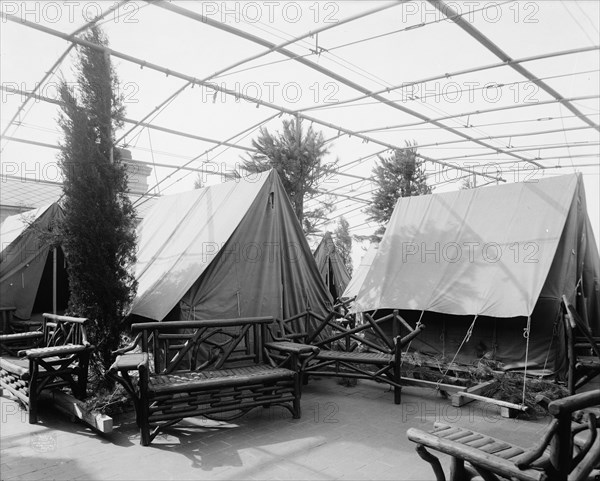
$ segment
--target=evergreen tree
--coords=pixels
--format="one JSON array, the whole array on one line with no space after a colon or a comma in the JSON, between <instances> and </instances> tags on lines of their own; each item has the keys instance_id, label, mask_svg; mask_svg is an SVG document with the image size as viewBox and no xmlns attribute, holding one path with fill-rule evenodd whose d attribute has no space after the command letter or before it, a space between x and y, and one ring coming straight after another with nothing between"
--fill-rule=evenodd
<instances>
[{"instance_id":1,"label":"evergreen tree","mask_svg":"<svg viewBox=\"0 0 600 481\"><path fill-rule=\"evenodd\" d=\"M119 93L119 84L108 55L87 46L78 48L75 70L77 85L73 90L63 81L60 87L60 95L63 102L59 123L64 135L59 160L63 175L63 205L65 217L61 227L61 235L68 265L70 291L69 310L72 314L89 318L91 322L90 341L97 347L93 365L100 372L109 367L112 360L111 352L118 347L122 317L135 294L136 282L128 269L135 260L135 211L127 195L127 177L125 167L120 161L120 151L113 147L113 132L123 124L124 114L123 100ZM94 27L82 38L95 44L106 46L108 41L99 27Z\"/></svg>"},{"instance_id":2,"label":"evergreen tree","mask_svg":"<svg viewBox=\"0 0 600 481\"><path fill-rule=\"evenodd\" d=\"M353 271L352 258L352 238L349 229L349 222L342 216L339 220L336 228L334 232L334 241L336 248L343 260L348 273L351 277Z\"/></svg>"},{"instance_id":3,"label":"evergreen tree","mask_svg":"<svg viewBox=\"0 0 600 481\"><path fill-rule=\"evenodd\" d=\"M261 172L273 168L278 172L296 215L302 225L306 236L316 231L316 222L326 218L327 213L331 211L331 205L327 202L321 202L314 208L310 210L305 210L305 203L318 194L318 186L337 170L336 165L326 165L323 161L324 156L328 153L322 133L314 131L311 125L308 129L303 130L300 119L283 120L283 132L270 133L267 129L261 128L258 138L252 141L253 147L258 151L244 160L244 168L252 173Z\"/></svg>"},{"instance_id":4,"label":"evergreen tree","mask_svg":"<svg viewBox=\"0 0 600 481\"><path fill-rule=\"evenodd\" d=\"M368 219L373 220L380 224L380 228L376 231L376 235L385 233L385 226L390 219L398 198L428 194L432 193L432 188L427 185L424 169L417 159L417 149L407 142L407 148L395 150L392 155L385 157L379 156L379 163L373 168L373 175L377 186L372 198L372 202L364 212L369 215Z\"/></svg>"},{"instance_id":5,"label":"evergreen tree","mask_svg":"<svg viewBox=\"0 0 600 481\"><path fill-rule=\"evenodd\" d=\"M476 183L475 176L471 177L470 175L463 178L462 183L460 189L463 190L476 188Z\"/></svg>"},{"instance_id":6,"label":"evergreen tree","mask_svg":"<svg viewBox=\"0 0 600 481\"><path fill-rule=\"evenodd\" d=\"M195 179L194 180L194 188L195 190L202 189L204 186L204 182L203 177L201 172L198 172Z\"/></svg>"}]
</instances>

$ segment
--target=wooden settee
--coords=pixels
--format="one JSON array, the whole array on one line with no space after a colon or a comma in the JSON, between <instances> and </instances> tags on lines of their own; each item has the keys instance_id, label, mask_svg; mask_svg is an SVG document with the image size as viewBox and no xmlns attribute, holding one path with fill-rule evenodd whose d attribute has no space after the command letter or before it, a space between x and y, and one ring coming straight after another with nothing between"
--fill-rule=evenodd
<instances>
[{"instance_id":1,"label":"wooden settee","mask_svg":"<svg viewBox=\"0 0 600 481\"><path fill-rule=\"evenodd\" d=\"M596 390L573 395L550 403L548 409L553 418L538 442L528 449L465 428L444 423L436 423L433 430L428 432L413 428L407 431L408 438L417 444L416 450L420 457L431 464L437 481L445 481L446 477L438 458L429 452L428 448L451 456L450 474L448 478L452 481L467 481L476 477L488 481L504 479L530 481L584 481L596 479L600 476L600 427L597 422L598 412L593 410L600 404L600 391Z\"/></svg>"},{"instance_id":2,"label":"wooden settee","mask_svg":"<svg viewBox=\"0 0 600 481\"><path fill-rule=\"evenodd\" d=\"M132 345L120 352L108 374L121 383L133 398L136 409L136 419L141 432L141 445L149 445L159 432L187 417L203 416L209 418L228 419L242 415L256 407L281 406L289 410L295 419L301 416L300 400L301 384L298 371L303 363L317 351L314 347L293 344L289 342L273 342L270 332L274 320L270 316L238 319L153 322L132 324L132 331L137 335ZM137 380L131 377L130 371L137 371ZM219 413L230 413L226 418Z\"/></svg>"},{"instance_id":3,"label":"wooden settee","mask_svg":"<svg viewBox=\"0 0 600 481\"><path fill-rule=\"evenodd\" d=\"M301 373L305 376L330 376L348 378L368 379L388 384L394 389L394 402L400 405L403 380L401 374L402 348L418 335L425 326L419 325L413 328L402 318L396 310L385 316L375 320L369 313L363 313L363 322L357 325L353 319L334 310L324 317L309 310L290 318L278 321L280 328L279 335L284 338L319 348L318 353L305 363ZM383 325L391 326L391 335L384 333ZM406 330L407 334L402 338L401 331Z\"/></svg>"},{"instance_id":4,"label":"wooden settee","mask_svg":"<svg viewBox=\"0 0 600 481\"><path fill-rule=\"evenodd\" d=\"M15 396L20 403L28 410L30 423L37 423L37 406L41 391L68 386L77 398L84 398L86 394L88 374L89 359L93 349L87 339L86 328L87 319L56 315L44 313L41 329L36 331L0 335L0 388Z\"/></svg>"}]
</instances>

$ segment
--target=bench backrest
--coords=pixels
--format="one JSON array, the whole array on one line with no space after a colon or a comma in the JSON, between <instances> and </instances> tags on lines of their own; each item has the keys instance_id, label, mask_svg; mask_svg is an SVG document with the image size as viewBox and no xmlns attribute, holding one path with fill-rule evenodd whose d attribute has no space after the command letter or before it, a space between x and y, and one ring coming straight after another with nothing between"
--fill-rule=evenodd
<instances>
[{"instance_id":1,"label":"bench backrest","mask_svg":"<svg viewBox=\"0 0 600 481\"><path fill-rule=\"evenodd\" d=\"M368 313L364 313L362 322L356 323L352 317L343 315L335 311L330 312L326 318L310 311L305 312L279 322L284 337L291 339L298 339L305 343L317 346L322 349L332 349L348 351L353 351L361 344L367 346L372 350L388 354L394 354L396 348L395 343L404 328L410 334L401 340L402 344L411 339L419 333L421 329L414 329L399 315L398 311L394 311L387 315L376 320ZM391 324L391 336L387 334L381 326ZM300 330L299 326L305 326L304 330Z\"/></svg>"},{"instance_id":2,"label":"bench backrest","mask_svg":"<svg viewBox=\"0 0 600 481\"><path fill-rule=\"evenodd\" d=\"M43 344L45 347L60 346L70 344L89 345L87 337L86 326L88 319L44 313L43 318L42 330L43 334Z\"/></svg>"},{"instance_id":3,"label":"bench backrest","mask_svg":"<svg viewBox=\"0 0 600 481\"><path fill-rule=\"evenodd\" d=\"M179 371L193 371L203 369L219 369L261 363L264 359L264 343L270 339L268 328L274 320L271 316L250 318L210 320L173 321L138 323L131 325L133 333L141 333L141 349L153 357L155 373L167 374Z\"/></svg>"}]
</instances>

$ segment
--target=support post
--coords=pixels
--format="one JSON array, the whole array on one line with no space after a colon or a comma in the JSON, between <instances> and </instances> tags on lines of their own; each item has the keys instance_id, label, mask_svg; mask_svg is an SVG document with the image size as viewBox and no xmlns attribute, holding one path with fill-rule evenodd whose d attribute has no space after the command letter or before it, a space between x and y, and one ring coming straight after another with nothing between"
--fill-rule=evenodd
<instances>
[{"instance_id":1,"label":"support post","mask_svg":"<svg viewBox=\"0 0 600 481\"><path fill-rule=\"evenodd\" d=\"M53 250L53 310L53 314L57 315L57 250L56 246Z\"/></svg>"}]
</instances>

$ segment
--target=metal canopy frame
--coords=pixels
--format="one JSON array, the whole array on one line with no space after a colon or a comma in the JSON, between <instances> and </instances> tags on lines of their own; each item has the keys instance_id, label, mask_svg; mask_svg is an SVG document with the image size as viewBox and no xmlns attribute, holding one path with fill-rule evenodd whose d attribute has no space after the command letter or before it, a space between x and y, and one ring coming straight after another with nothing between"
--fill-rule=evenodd
<instances>
[{"instance_id":1,"label":"metal canopy frame","mask_svg":"<svg viewBox=\"0 0 600 481\"><path fill-rule=\"evenodd\" d=\"M457 171L461 177L478 176L493 182L505 181L502 175L493 173L488 169L467 166L454 161L502 156L494 159L498 164L509 163L541 169L559 168L545 162L566 157L541 157L540 151L563 148L597 147L600 142L582 141L530 145L514 148L510 144L513 137L531 137L592 129L600 133L599 124L576 106L576 102L599 99L600 95L584 95L567 98L522 64L554 58L563 58L600 50L600 45L550 52L514 59L462 15L441 0L427 0L431 5L500 61L440 74L375 90L369 88L308 58L312 55L316 58L328 52L326 48L318 45L318 34L402 5L405 1L390 2L363 11L333 23L288 39L277 44L267 39L166 1L148 2L148 6L203 24L243 39L267 49L235 62L201 79L165 66L149 62L128 53L91 44L78 36L129 1L125 0L111 6L99 15L70 34L2 12L2 19L66 40L68 46L32 90L28 91L0 86L2 90L20 94L25 98L2 132L1 139L6 142L22 142L53 150L57 145L8 135L9 128L18 126L17 120L33 98L58 105L61 101L41 95L38 90L58 69L75 45L85 45L130 63L186 82L139 119L125 119L129 127L115 141L115 145L127 147L129 139L146 129L214 145L199 154L190 155L184 163L176 164L141 162L148 165L167 168L173 171L149 189L148 194L179 171L212 173L202 166L201 159L220 146L251 153L254 148L241 144L240 137L256 130L277 116L289 115L337 132L326 140L333 141L346 135L380 147L376 152L340 163L338 177L351 180L330 189L322 188L308 204L326 195L336 197L339 208L329 220L363 209L373 188L371 177L353 173L352 169L364 161L393 150L408 148L395 142L385 141L371 134L390 132L405 132L412 127L439 129L450 135L450 139L415 145L423 162L436 165L440 172ZM320 104L300 109L293 109L230 89L210 81L237 68L273 54L277 54L329 78L360 94L338 101L333 106L362 106L366 99L413 117L416 121L360 130L351 129L342 121L333 123L314 115L332 106ZM517 73L519 77L536 85L552 98L534 103L521 103L431 117L386 96L400 89L463 75L507 68ZM248 101L275 113L224 140L208 137L158 124L154 121L184 90L195 85L204 86L228 96ZM533 119L529 122L559 119L563 122L563 128L543 129L526 129L516 134L472 135L461 130L470 128L470 118L513 109L524 112L535 107L554 104L564 106L580 124L564 126L565 116ZM453 145L479 152L439 157L424 154L425 149ZM299 55L288 48L310 38L317 38L317 43L311 54ZM572 159L595 156L591 154L569 154L572 168L596 165L588 162L575 164ZM407 31L438 22L436 21L407 27L399 31ZM388 33L353 42L367 43ZM465 118L467 124L451 126L447 122L458 123ZM363 225L352 225L356 230ZM191 165L200 160L200 165Z\"/></svg>"}]
</instances>

